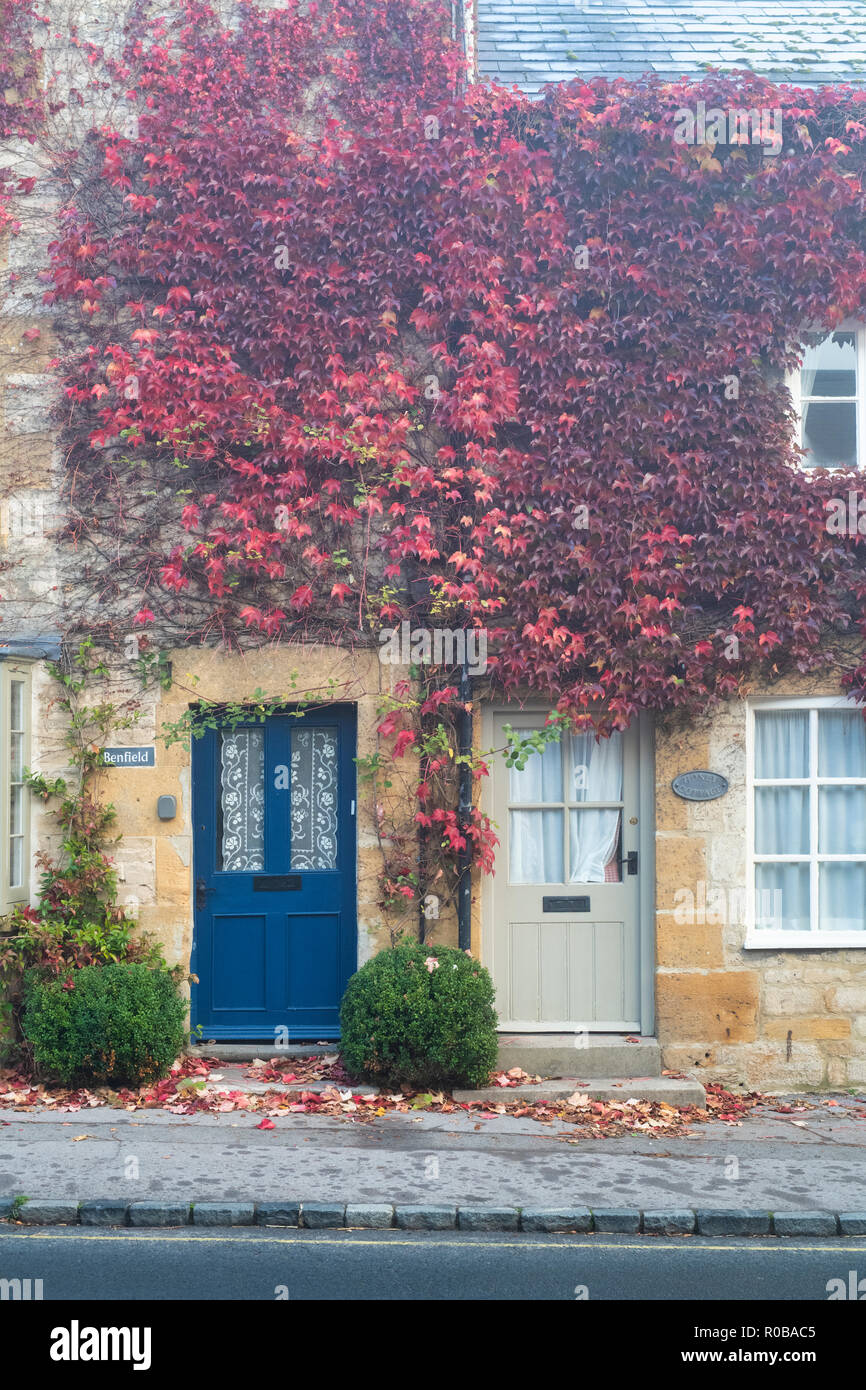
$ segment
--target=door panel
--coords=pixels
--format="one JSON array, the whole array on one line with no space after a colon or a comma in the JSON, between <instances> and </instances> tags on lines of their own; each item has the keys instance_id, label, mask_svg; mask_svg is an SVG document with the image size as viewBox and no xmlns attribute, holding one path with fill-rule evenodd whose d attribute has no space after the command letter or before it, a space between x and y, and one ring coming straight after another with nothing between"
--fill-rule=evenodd
<instances>
[{"instance_id":1,"label":"door panel","mask_svg":"<svg viewBox=\"0 0 866 1390\"><path fill-rule=\"evenodd\" d=\"M339 1037L339 1004L348 979L356 967L356 851L354 827L355 771L355 715L353 707L337 706L300 715L280 714L254 725L210 731L193 746L193 806L195 829L195 935L193 972L200 978L194 989L193 1024L201 1024L203 1038L274 1040L278 1029L288 1029L288 1038L317 1040Z\"/></svg>"},{"instance_id":2,"label":"door panel","mask_svg":"<svg viewBox=\"0 0 866 1390\"><path fill-rule=\"evenodd\" d=\"M213 985L213 1003L216 1010L229 1010L241 1008L262 1009L266 1008L265 989L267 957L266 934L267 919L263 916L231 916L214 914L212 920L212 950L210 962Z\"/></svg>"},{"instance_id":3,"label":"door panel","mask_svg":"<svg viewBox=\"0 0 866 1390\"><path fill-rule=\"evenodd\" d=\"M613 1031L639 1029L639 765L637 728L607 740L596 741L593 735L564 735L560 744L548 744L542 754L531 754L524 770L508 769L500 756L493 760L493 813L501 838L491 897L493 920L489 951L503 1028ZM494 747L505 745L505 723L520 731L543 727L544 717L503 713L493 716Z\"/></svg>"}]
</instances>

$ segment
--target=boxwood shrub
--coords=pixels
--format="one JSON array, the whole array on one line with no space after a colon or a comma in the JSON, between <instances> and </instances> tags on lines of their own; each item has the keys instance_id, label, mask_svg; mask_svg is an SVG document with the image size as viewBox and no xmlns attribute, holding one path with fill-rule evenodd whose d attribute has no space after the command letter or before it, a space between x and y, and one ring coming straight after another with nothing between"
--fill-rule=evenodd
<instances>
[{"instance_id":1,"label":"boxwood shrub","mask_svg":"<svg viewBox=\"0 0 866 1390\"><path fill-rule=\"evenodd\" d=\"M493 983L487 970L464 952L454 948L406 942L376 954L350 979L341 1006L342 1060L350 1076L379 1083L429 1088L484 1085L497 1059L497 1041Z\"/></svg>"},{"instance_id":2,"label":"boxwood shrub","mask_svg":"<svg viewBox=\"0 0 866 1390\"><path fill-rule=\"evenodd\" d=\"M25 980L22 1031L32 1053L34 1067L42 1077L64 1083L108 1084L137 1086L165 1075L184 1046L186 1007L169 972L137 963L85 966L64 976L48 978L36 971L29 971Z\"/></svg>"}]
</instances>

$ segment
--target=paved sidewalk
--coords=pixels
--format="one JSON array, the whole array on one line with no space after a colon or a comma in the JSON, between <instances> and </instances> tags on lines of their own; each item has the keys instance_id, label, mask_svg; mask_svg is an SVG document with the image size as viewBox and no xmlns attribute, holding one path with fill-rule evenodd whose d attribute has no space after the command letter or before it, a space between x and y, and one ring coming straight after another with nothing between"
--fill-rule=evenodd
<instances>
[{"instance_id":1,"label":"paved sidewalk","mask_svg":"<svg viewBox=\"0 0 866 1390\"><path fill-rule=\"evenodd\" d=\"M555 1121L548 1125L509 1116L481 1120L477 1114L387 1113L368 1125L307 1114L276 1119L273 1130L257 1130L258 1115L206 1113L180 1117L156 1111L83 1110L75 1115L0 1111L0 1196L190 1200L258 1200L497 1203L521 1206L692 1207L852 1211L866 1209L866 1120L854 1117L865 1103L841 1096L833 1109L819 1096L817 1109L785 1114L754 1112L736 1126L715 1122L695 1126L692 1136L574 1140L574 1127Z\"/></svg>"}]
</instances>

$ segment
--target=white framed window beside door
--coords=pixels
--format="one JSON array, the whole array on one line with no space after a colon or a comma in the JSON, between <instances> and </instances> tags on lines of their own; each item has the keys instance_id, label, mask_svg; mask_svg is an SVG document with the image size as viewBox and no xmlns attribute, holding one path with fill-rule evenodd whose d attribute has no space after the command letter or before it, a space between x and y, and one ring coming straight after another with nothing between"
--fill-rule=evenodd
<instances>
[{"instance_id":1,"label":"white framed window beside door","mask_svg":"<svg viewBox=\"0 0 866 1390\"><path fill-rule=\"evenodd\" d=\"M30 757L30 672L28 666L19 662L0 661L0 915L5 915L15 906L29 901L30 873L29 796L24 780L24 772Z\"/></svg>"},{"instance_id":2,"label":"white framed window beside door","mask_svg":"<svg viewBox=\"0 0 866 1390\"><path fill-rule=\"evenodd\" d=\"M808 697L793 699L756 700L750 704L747 729L748 789L748 838L747 949L789 948L866 947L866 728L862 708L842 697Z\"/></svg>"}]
</instances>

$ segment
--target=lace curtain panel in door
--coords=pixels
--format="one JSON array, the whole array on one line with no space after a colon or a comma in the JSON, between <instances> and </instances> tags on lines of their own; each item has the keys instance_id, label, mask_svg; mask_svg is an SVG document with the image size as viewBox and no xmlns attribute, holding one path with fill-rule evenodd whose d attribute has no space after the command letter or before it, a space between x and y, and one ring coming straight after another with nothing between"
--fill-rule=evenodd
<instances>
[{"instance_id":1,"label":"lace curtain panel in door","mask_svg":"<svg viewBox=\"0 0 866 1390\"><path fill-rule=\"evenodd\" d=\"M221 851L223 871L261 871L264 866L264 731L259 728L223 733L221 743L221 799L222 821Z\"/></svg>"},{"instance_id":2,"label":"lace curtain panel in door","mask_svg":"<svg viewBox=\"0 0 866 1390\"><path fill-rule=\"evenodd\" d=\"M620 834L621 811L617 809L586 809L570 811L570 883L618 882L620 878L619 867L616 857ZM570 736L572 798L579 802L618 801L622 798L623 778L623 758L622 735L616 732L608 739L597 740L592 733L577 733Z\"/></svg>"},{"instance_id":3,"label":"lace curtain panel in door","mask_svg":"<svg viewBox=\"0 0 866 1390\"><path fill-rule=\"evenodd\" d=\"M561 744L548 744L541 753L532 753L523 769L513 768L509 771L510 827L510 882L517 884L542 883L593 883L618 882L620 878L617 851L620 833L621 812L618 807L580 807L583 802L620 802L623 784L623 759L622 736L617 733L607 740L596 740L594 733L567 735ZM563 839L563 814L568 814L568 870L564 866ZM544 803L558 803L560 807L544 807ZM513 803L527 803L527 809L521 809Z\"/></svg>"},{"instance_id":4,"label":"lace curtain panel in door","mask_svg":"<svg viewBox=\"0 0 866 1390\"><path fill-rule=\"evenodd\" d=\"M291 869L296 870L327 870L336 868L337 858L337 735L329 729L294 728L291 734Z\"/></svg>"}]
</instances>

